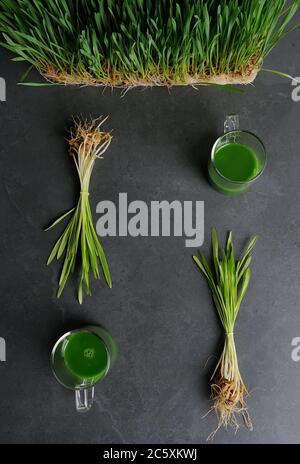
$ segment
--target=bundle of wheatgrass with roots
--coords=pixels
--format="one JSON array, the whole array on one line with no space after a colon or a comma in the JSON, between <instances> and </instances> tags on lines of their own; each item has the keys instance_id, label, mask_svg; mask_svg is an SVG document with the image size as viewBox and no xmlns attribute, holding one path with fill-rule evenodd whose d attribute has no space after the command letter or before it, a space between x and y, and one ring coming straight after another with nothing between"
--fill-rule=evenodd
<instances>
[{"instance_id":1,"label":"bundle of wheatgrass with roots","mask_svg":"<svg viewBox=\"0 0 300 464\"><path fill-rule=\"evenodd\" d=\"M78 301L82 303L84 290L86 294L91 295L90 284L90 272L96 279L100 279L99 265L101 266L108 286L112 288L112 282L108 265L103 249L100 243L94 227L91 209L89 199L89 189L92 172L96 160L102 157L104 153L110 145L112 139L111 134L102 130L102 124L107 120L101 118L97 120L74 120L74 126L70 134L68 141L70 149L70 154L74 161L79 178L80 184L80 196L77 206L65 213L54 222L47 230L52 228L68 216L71 216L65 229L56 243L49 257L47 264L50 264L55 258L60 259L64 254L64 261L60 276L57 296L60 297L70 275L74 271L77 264L81 265L81 274L78 293Z\"/></svg>"},{"instance_id":2,"label":"bundle of wheatgrass with roots","mask_svg":"<svg viewBox=\"0 0 300 464\"><path fill-rule=\"evenodd\" d=\"M252 82L261 68L265 58L277 43L297 25L291 22L299 6L300 0L124 0L0 0L0 31L2 35L2 45L16 54L16 61L26 60L50 82L66 84L103 85L129 87L139 85L174 85L206 83L220 84Z\"/></svg>"},{"instance_id":3,"label":"bundle of wheatgrass with roots","mask_svg":"<svg viewBox=\"0 0 300 464\"><path fill-rule=\"evenodd\" d=\"M251 261L250 253L256 242L258 237L253 238L241 258L236 261L234 251L231 231L228 237L226 245L219 257L219 248L216 230L212 230L212 247L213 267L212 270L202 253L193 257L194 260L207 279L218 314L225 332L225 342L223 351L212 376L211 390L212 394L213 408L216 412L219 420L217 429L208 438L212 438L218 429L222 426L232 426L237 430L240 424L238 418L239 414L243 417L245 425L252 431L252 424L244 398L249 394L240 374L234 338L234 331L236 319L250 280L250 270L249 266Z\"/></svg>"}]
</instances>

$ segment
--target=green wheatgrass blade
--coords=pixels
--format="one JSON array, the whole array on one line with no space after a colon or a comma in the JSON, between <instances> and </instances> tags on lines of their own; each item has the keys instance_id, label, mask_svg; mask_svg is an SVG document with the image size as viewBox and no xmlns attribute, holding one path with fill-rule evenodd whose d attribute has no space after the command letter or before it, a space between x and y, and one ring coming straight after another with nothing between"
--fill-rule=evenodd
<instances>
[{"instance_id":1,"label":"green wheatgrass blade","mask_svg":"<svg viewBox=\"0 0 300 464\"><path fill-rule=\"evenodd\" d=\"M58 0L46 2L42 0L2 0L0 4L0 29L2 46L13 52L17 59L25 60L36 68L48 81L63 84L112 85L131 87L137 85L176 85L181 84L221 86L228 85L227 90L238 91L232 84L253 82L266 57L281 39L300 25L293 20L299 8L300 0L240 0L128 0L121 2L106 0ZM287 74L276 72L283 76Z\"/></svg>"},{"instance_id":2,"label":"green wheatgrass blade","mask_svg":"<svg viewBox=\"0 0 300 464\"><path fill-rule=\"evenodd\" d=\"M70 221L61 237L61 242L57 252L56 259L59 260L61 256L62 256L64 252L68 242L70 238L70 233L71 233L74 222L75 221Z\"/></svg>"},{"instance_id":3,"label":"green wheatgrass blade","mask_svg":"<svg viewBox=\"0 0 300 464\"><path fill-rule=\"evenodd\" d=\"M244 262L243 266L242 266L238 272L236 272L237 283L238 283L242 280L241 279L247 270L250 265L251 261L252 261L252 257L250 255Z\"/></svg>"},{"instance_id":4,"label":"green wheatgrass blade","mask_svg":"<svg viewBox=\"0 0 300 464\"><path fill-rule=\"evenodd\" d=\"M72 213L76 208L75 206L74 208L73 208L65 213L52 223L49 227L44 230L47 231L53 228L54 227L66 217Z\"/></svg>"},{"instance_id":5,"label":"green wheatgrass blade","mask_svg":"<svg viewBox=\"0 0 300 464\"><path fill-rule=\"evenodd\" d=\"M83 302L83 291L82 278L80 281L78 292L78 300L81 305Z\"/></svg>"},{"instance_id":6,"label":"green wheatgrass blade","mask_svg":"<svg viewBox=\"0 0 300 464\"><path fill-rule=\"evenodd\" d=\"M214 227L212 230L212 250L214 265L216 276L218 279L219 277L220 270L219 257L219 252L218 248L219 248L216 230Z\"/></svg>"},{"instance_id":7,"label":"green wheatgrass blade","mask_svg":"<svg viewBox=\"0 0 300 464\"><path fill-rule=\"evenodd\" d=\"M244 264L245 260L247 259L249 255L256 243L258 239L258 238L256 235L250 242L242 256L241 260L237 262L237 273L241 269Z\"/></svg>"},{"instance_id":8,"label":"green wheatgrass blade","mask_svg":"<svg viewBox=\"0 0 300 464\"><path fill-rule=\"evenodd\" d=\"M65 213L54 222L47 230L52 228L68 216L72 215L63 233L54 246L46 264L50 264L55 257L59 260L64 254L64 261L60 275L57 296L59 299L63 291L70 275L75 270L77 262L81 267L81 274L78 292L78 300L81 305L83 301L83 292L91 296L90 279L90 272L96 279L100 279L100 275L98 263L100 264L108 286L111 288L112 284L108 263L106 257L95 230L93 222L89 199L89 188L90 180L95 161L102 156L110 144L112 139L111 135L107 132L102 131L101 127L107 118L102 120L86 121L74 121L75 125L69 140L70 152L74 160L79 177L81 189L79 201L77 206Z\"/></svg>"},{"instance_id":9,"label":"green wheatgrass blade","mask_svg":"<svg viewBox=\"0 0 300 464\"><path fill-rule=\"evenodd\" d=\"M29 87L52 87L58 84L55 83L47 82L38 83L36 82L18 82L17 85Z\"/></svg>"},{"instance_id":10,"label":"green wheatgrass blade","mask_svg":"<svg viewBox=\"0 0 300 464\"><path fill-rule=\"evenodd\" d=\"M52 250L47 261L47 265L49 265L53 260L56 256L58 250L63 237L62 235L57 241Z\"/></svg>"},{"instance_id":11,"label":"green wheatgrass blade","mask_svg":"<svg viewBox=\"0 0 300 464\"><path fill-rule=\"evenodd\" d=\"M89 204L87 208L87 212L89 219L89 229L91 234L91 238L94 240L95 253L99 258L103 271L107 284L111 289L112 287L112 281L106 257L97 235L94 228L92 221L92 216L90 206Z\"/></svg>"},{"instance_id":12,"label":"green wheatgrass blade","mask_svg":"<svg viewBox=\"0 0 300 464\"><path fill-rule=\"evenodd\" d=\"M217 234L215 228L212 231L212 257L214 273L203 255L200 252L200 258L193 256L194 261L207 279L218 314L225 332L225 341L223 351L213 374L211 388L213 405L219 421L217 428L208 438L213 438L217 430L222 426L232 426L237 430L240 424L237 416L242 416L247 427L252 430L251 421L244 398L248 393L241 376L239 369L234 339L234 332L235 322L242 302L248 287L251 275L249 266L251 262L250 254L257 240L257 236L251 240L240 261L235 261L232 232L230 232L227 239L225 249L222 249L220 258Z\"/></svg>"}]
</instances>

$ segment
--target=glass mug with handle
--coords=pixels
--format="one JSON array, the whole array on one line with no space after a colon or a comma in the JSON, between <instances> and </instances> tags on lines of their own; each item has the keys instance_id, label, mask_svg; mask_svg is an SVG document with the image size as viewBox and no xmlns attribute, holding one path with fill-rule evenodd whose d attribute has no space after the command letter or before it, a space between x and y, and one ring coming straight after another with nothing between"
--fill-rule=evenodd
<instances>
[{"instance_id":1,"label":"glass mug with handle","mask_svg":"<svg viewBox=\"0 0 300 464\"><path fill-rule=\"evenodd\" d=\"M100 326L90 325L78 330L74 330L66 333L56 342L52 350L51 357L51 364L54 375L59 382L65 387L75 391L75 398L76 410L79 412L86 412L90 410L94 400L94 388L97 383L106 376L117 357L117 350L115 341L110 333Z\"/></svg>"},{"instance_id":2,"label":"glass mug with handle","mask_svg":"<svg viewBox=\"0 0 300 464\"><path fill-rule=\"evenodd\" d=\"M209 179L214 188L220 192L230 195L235 195L245 192L253 182L258 179L263 172L266 166L267 158L266 150L262 141L254 133L239 129L239 116L235 114L231 114L226 117L224 125L224 135L218 138L212 149L211 155L208 166Z\"/></svg>"}]
</instances>

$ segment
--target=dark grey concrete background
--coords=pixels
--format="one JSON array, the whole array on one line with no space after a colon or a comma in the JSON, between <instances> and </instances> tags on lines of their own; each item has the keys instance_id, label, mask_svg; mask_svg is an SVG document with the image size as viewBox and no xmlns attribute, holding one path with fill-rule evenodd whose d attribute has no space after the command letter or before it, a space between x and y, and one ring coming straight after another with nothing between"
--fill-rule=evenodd
<instances>
[{"instance_id":1,"label":"dark grey concrete background","mask_svg":"<svg viewBox=\"0 0 300 464\"><path fill-rule=\"evenodd\" d=\"M202 418L209 408L209 375L214 365L214 358L203 368L209 356L219 354L222 347L222 334L205 280L192 263L193 249L184 248L184 238L104 238L103 243L110 263L114 284L111 291L101 282L93 282L93 297L85 299L83 307L76 303L73 284L69 285L59 302L55 297L59 266L45 267L45 261L59 231L44 233L43 228L56 215L73 206L77 193L76 172L66 153L64 131L72 115L110 115L109 127L114 128L114 141L105 158L96 165L91 188L93 207L102 199L117 201L119 192L127 192L130 200L205 200L205 240L203 251L209 253L211 227L215 225L223 239L229 228L233 230L238 248L253 234L259 234L260 240L255 250L251 284L237 321L236 340L242 374L253 395L248 402L255 429L252 433L242 429L235 436L232 430L221 430L216 437L215 443L300 443L300 364L291 360L291 339L300 335L299 282L299 235L300 103L292 102L290 81L264 72L243 94L232 94L217 89L193 88L132 90L122 99L119 92L92 88L28 88L15 85L26 67L9 61L10 54L1 50L0 75L7 81L7 103L0 103L1 223L0 261L1 265L0 335L7 341L7 361L0 363L0 443L203 443L216 424L215 415ZM66 330L79 327L87 322L101 323L117 338L120 352L118 362L105 380L98 385L96 403L90 413L83 415L76 414L72 394L57 384L50 371L49 357L52 344ZM205 168L212 141L221 132L225 112L239 112L243 128L255 131L264 139L268 150L269 163L265 174L247 194L233 198L216 193L206 182ZM265 65L300 76L300 30L279 45ZM34 72L30 79L39 79Z\"/></svg>"}]
</instances>

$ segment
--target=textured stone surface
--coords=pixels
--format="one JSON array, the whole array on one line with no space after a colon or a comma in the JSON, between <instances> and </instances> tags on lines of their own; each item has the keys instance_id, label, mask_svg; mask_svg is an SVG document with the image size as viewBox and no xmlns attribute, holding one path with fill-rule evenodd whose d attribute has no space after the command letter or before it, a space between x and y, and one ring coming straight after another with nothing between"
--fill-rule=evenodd
<instances>
[{"instance_id":1,"label":"textured stone surface","mask_svg":"<svg viewBox=\"0 0 300 464\"><path fill-rule=\"evenodd\" d=\"M233 230L238 248L255 232L261 237L254 254L252 280L237 323L236 340L242 374L254 397L248 401L255 428L252 433L242 429L236 436L232 431L219 431L215 443L299 443L300 429L300 364L291 360L291 340L300 334L299 289L299 199L300 140L299 135L300 103L292 102L290 81L264 72L243 94L234 94L217 89L191 88L132 90L122 99L118 91L56 87L34 88L15 86L26 66L9 62L9 55L1 50L0 75L7 80L7 103L0 103L0 182L1 234L0 238L1 288L0 333L7 341L7 362L0 364L0 442L17 443L203 443L217 422L213 414L202 420L209 407L208 378L215 361L209 356L219 354L222 344L222 335L206 283L193 264L191 257L194 250L184 247L184 238L105 238L103 242L111 267L114 284L112 292L101 282L93 282L93 297L85 299L83 308L76 303L73 284L69 285L59 302L54 298L59 266L46 267L45 262L59 230L43 233L43 227L60 212L73 206L77 187L74 167L66 154L64 131L72 115L112 115L109 123L114 129L114 142L104 158L95 168L91 189L92 209L102 199L117 200L119 192L127 192L129 200L205 200L205 240L203 251L208 253L210 245L209 235L212 225L216 226L222 238L229 229ZM120 355L117 363L106 379L98 385L96 403L89 414L76 415L72 394L55 382L49 366L49 357L52 344L64 331L81 326L87 322L101 323L111 330L118 342ZM239 112L242 126L259 134L268 146L269 163L266 172L247 194L232 199L217 193L206 183L206 165L212 143L221 130L226 112ZM299 30L275 50L265 65L300 76ZM31 80L39 78L33 73Z\"/></svg>"}]
</instances>

